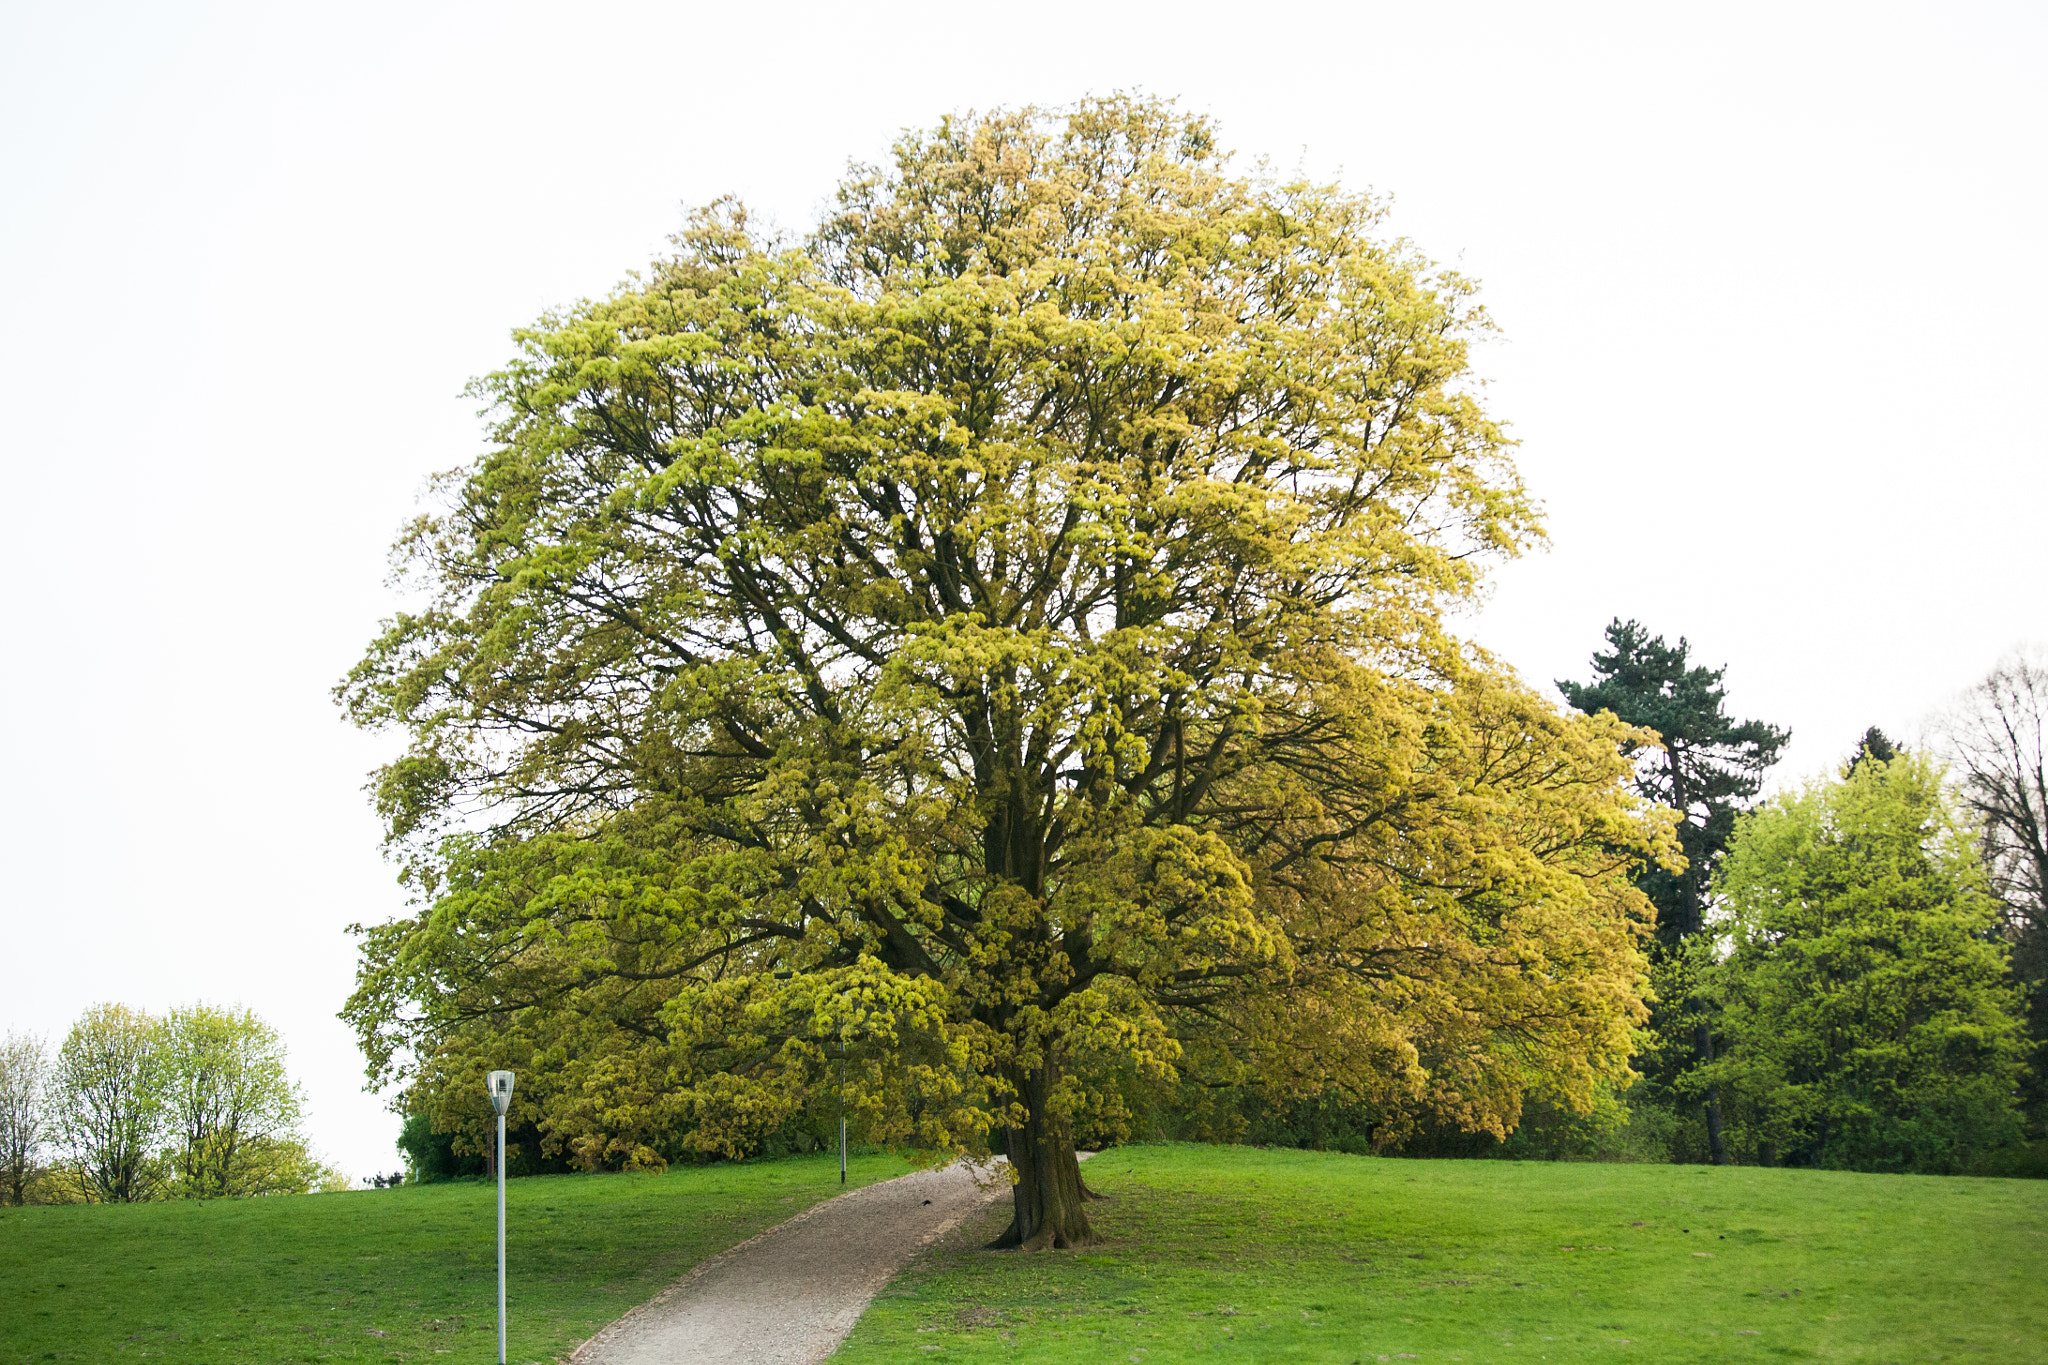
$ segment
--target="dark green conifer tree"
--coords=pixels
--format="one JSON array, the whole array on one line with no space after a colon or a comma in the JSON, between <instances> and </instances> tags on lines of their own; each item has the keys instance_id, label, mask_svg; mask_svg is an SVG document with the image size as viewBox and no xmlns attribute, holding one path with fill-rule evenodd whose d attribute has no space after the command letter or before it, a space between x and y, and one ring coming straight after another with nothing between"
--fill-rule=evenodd
<instances>
[{"instance_id":1,"label":"dark green conifer tree","mask_svg":"<svg viewBox=\"0 0 2048 1365\"><path fill-rule=\"evenodd\" d=\"M1658 909L1656 966L1662 998L1652 1018L1652 1030L1668 1039L1693 1035L1685 1066L1713 1060L1712 1023L1692 990L1692 964L1705 923L1713 867L1726 849L1739 811L1760 792L1763 774L1790 739L1790 733L1762 721L1733 719L1725 712L1724 670L1690 664L1686 638L1671 646L1637 622L1614 619L1605 630L1609 650L1592 655L1593 680L1585 684L1559 679L1556 685L1571 706L1590 714L1608 710L1627 724L1657 731L1663 748L1645 748L1637 754L1638 789L1646 797L1683 813L1678 832L1687 867L1679 874L1651 866L1637 881ZM1710 1088L1703 1097L1710 1160L1727 1163L1718 1095ZM1672 1069L1654 1056L1639 1060L1638 1067L1665 1084L1675 1078L1655 1074Z\"/></svg>"},{"instance_id":2,"label":"dark green conifer tree","mask_svg":"<svg viewBox=\"0 0 2048 1365\"><path fill-rule=\"evenodd\" d=\"M1867 729L1845 766L1845 775L1854 773L1867 761L1890 764L1904 754L1905 750L1890 739L1880 727L1873 725Z\"/></svg>"}]
</instances>

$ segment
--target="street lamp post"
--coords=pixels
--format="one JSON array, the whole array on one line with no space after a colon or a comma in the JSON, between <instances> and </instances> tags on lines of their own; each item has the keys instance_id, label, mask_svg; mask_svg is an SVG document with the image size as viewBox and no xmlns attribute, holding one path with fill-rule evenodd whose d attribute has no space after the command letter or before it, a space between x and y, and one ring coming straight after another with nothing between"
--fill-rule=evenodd
<instances>
[{"instance_id":1,"label":"street lamp post","mask_svg":"<svg viewBox=\"0 0 2048 1365\"><path fill-rule=\"evenodd\" d=\"M844 1186L847 1178L846 1120L844 1106L844 1094L846 1067L845 1060L845 1048L842 1042L839 1093L839 1153L840 1183Z\"/></svg>"},{"instance_id":2,"label":"street lamp post","mask_svg":"<svg viewBox=\"0 0 2048 1365\"><path fill-rule=\"evenodd\" d=\"M510 1071L501 1070L488 1073L487 1092L497 1117L497 1157L498 1301L498 1365L506 1365L506 1310L505 1117L514 1088L514 1074Z\"/></svg>"}]
</instances>

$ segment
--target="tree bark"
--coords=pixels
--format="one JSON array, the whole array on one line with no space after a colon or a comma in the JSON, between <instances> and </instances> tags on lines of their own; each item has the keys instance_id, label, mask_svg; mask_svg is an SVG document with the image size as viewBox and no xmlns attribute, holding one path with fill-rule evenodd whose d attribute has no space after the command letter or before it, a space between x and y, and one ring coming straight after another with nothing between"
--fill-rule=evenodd
<instances>
[{"instance_id":1,"label":"tree bark","mask_svg":"<svg viewBox=\"0 0 2048 1365\"><path fill-rule=\"evenodd\" d=\"M1711 1163L1718 1166L1728 1164L1726 1146L1723 1133L1721 1107L1717 1087L1710 1086L1707 1090L1704 1107L1708 1133ZM1713 1048L1710 1025L1704 1018L1695 1022L1695 1052L1702 1064L1713 1062Z\"/></svg>"},{"instance_id":2,"label":"tree bark","mask_svg":"<svg viewBox=\"0 0 2048 1365\"><path fill-rule=\"evenodd\" d=\"M1684 922L1681 928L1681 939L1698 934L1704 926L1706 858L1691 857L1683 885ZM1711 1165L1728 1165L1718 1087L1710 1086L1706 1092L1704 1107ZM1694 1040L1696 1061L1703 1066L1714 1060L1710 1020L1705 1017L1706 1003L1695 996L1689 1003L1695 1017ZM1689 812L1689 799L1684 787L1683 776L1674 750L1671 761L1673 792L1679 811Z\"/></svg>"},{"instance_id":3,"label":"tree bark","mask_svg":"<svg viewBox=\"0 0 2048 1365\"><path fill-rule=\"evenodd\" d=\"M1007 1154L1015 1174L1013 1218L1007 1230L989 1246L993 1249L1043 1250L1079 1247L1096 1241L1082 1204L1095 1196L1082 1184L1072 1133L1049 1116L1049 1099L1058 1077L1051 1063L1013 1075L1012 1080L1027 1114L1024 1125L1007 1131Z\"/></svg>"}]
</instances>

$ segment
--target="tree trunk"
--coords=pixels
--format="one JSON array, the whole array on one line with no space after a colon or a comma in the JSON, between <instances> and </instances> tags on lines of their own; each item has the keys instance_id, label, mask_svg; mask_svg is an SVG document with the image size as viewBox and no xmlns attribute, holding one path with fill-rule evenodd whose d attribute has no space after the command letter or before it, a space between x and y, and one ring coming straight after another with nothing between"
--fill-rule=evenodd
<instances>
[{"instance_id":1,"label":"tree trunk","mask_svg":"<svg viewBox=\"0 0 2048 1365\"><path fill-rule=\"evenodd\" d=\"M1687 936L1699 933L1704 925L1705 888L1702 884L1706 868L1705 859L1694 858L1688 867L1685 886L1685 902L1687 921L1682 932ZM1708 1133L1710 1162L1718 1167L1728 1164L1718 1087L1708 1086L1704 1107ZM1689 1004L1695 1017L1694 1036L1696 1061L1701 1065L1711 1064L1714 1059L1710 1020L1705 1017L1706 1004L1695 995Z\"/></svg>"},{"instance_id":2,"label":"tree trunk","mask_svg":"<svg viewBox=\"0 0 2048 1365\"><path fill-rule=\"evenodd\" d=\"M1708 1133L1711 1163L1718 1166L1728 1164L1726 1145L1723 1133L1721 1107L1717 1087L1709 1086L1704 1107ZM1713 1049L1710 1024L1701 1018L1695 1022L1695 1052L1702 1064L1713 1062Z\"/></svg>"},{"instance_id":3,"label":"tree trunk","mask_svg":"<svg viewBox=\"0 0 2048 1365\"><path fill-rule=\"evenodd\" d=\"M1012 1081L1028 1114L1023 1126L1007 1130L1007 1154L1015 1173L1013 1220L1009 1227L990 1247L1031 1251L1087 1245L1095 1240L1084 1210L1084 1201L1096 1197L1082 1184L1072 1133L1048 1117L1049 1099L1058 1075L1049 1063L1031 1071L1013 1074Z\"/></svg>"}]
</instances>

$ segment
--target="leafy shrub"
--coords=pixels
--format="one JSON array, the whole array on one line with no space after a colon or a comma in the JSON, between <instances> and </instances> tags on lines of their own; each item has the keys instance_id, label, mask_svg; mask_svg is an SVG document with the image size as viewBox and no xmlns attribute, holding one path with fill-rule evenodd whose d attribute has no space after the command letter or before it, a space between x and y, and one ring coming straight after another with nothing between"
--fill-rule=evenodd
<instances>
[{"instance_id":1,"label":"leafy shrub","mask_svg":"<svg viewBox=\"0 0 2048 1365\"><path fill-rule=\"evenodd\" d=\"M1972 1175L2009 1178L2048 1179L2048 1139L2008 1146L1984 1153L1972 1164L1968 1173Z\"/></svg>"}]
</instances>

